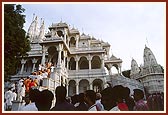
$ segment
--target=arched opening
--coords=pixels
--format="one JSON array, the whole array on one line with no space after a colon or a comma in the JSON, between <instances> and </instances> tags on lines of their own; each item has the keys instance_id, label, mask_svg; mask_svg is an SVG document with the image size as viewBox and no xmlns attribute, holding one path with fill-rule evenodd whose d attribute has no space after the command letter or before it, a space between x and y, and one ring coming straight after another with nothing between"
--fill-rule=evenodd
<instances>
[{"instance_id":1,"label":"arched opening","mask_svg":"<svg viewBox=\"0 0 168 115\"><path fill-rule=\"evenodd\" d=\"M74 84L76 84L75 80L71 80L70 79L69 84L68 96L71 96L76 94L76 85Z\"/></svg>"},{"instance_id":2,"label":"arched opening","mask_svg":"<svg viewBox=\"0 0 168 115\"><path fill-rule=\"evenodd\" d=\"M50 62L55 66L56 66L58 59L58 51L57 51L55 46L52 46L48 48L48 56L49 60L48 58L49 62Z\"/></svg>"},{"instance_id":3,"label":"arched opening","mask_svg":"<svg viewBox=\"0 0 168 115\"><path fill-rule=\"evenodd\" d=\"M79 93L83 93L84 91L89 90L89 81L85 79L84 79L80 81L79 84Z\"/></svg>"},{"instance_id":4,"label":"arched opening","mask_svg":"<svg viewBox=\"0 0 168 115\"><path fill-rule=\"evenodd\" d=\"M79 61L79 69L89 69L89 63L86 57L81 57Z\"/></svg>"},{"instance_id":5,"label":"arched opening","mask_svg":"<svg viewBox=\"0 0 168 115\"><path fill-rule=\"evenodd\" d=\"M119 73L119 69L117 64L113 64L115 65L112 65L111 72L112 70L112 75L115 75Z\"/></svg>"},{"instance_id":6,"label":"arched opening","mask_svg":"<svg viewBox=\"0 0 168 115\"><path fill-rule=\"evenodd\" d=\"M67 56L65 59L65 66L67 69Z\"/></svg>"},{"instance_id":7,"label":"arched opening","mask_svg":"<svg viewBox=\"0 0 168 115\"><path fill-rule=\"evenodd\" d=\"M74 37L71 37L70 40L69 47L76 47L76 41Z\"/></svg>"},{"instance_id":8,"label":"arched opening","mask_svg":"<svg viewBox=\"0 0 168 115\"><path fill-rule=\"evenodd\" d=\"M93 82L93 90L96 92L101 92L103 88L103 81L100 79L95 79Z\"/></svg>"},{"instance_id":9,"label":"arched opening","mask_svg":"<svg viewBox=\"0 0 168 115\"><path fill-rule=\"evenodd\" d=\"M37 63L35 65L35 70L38 71L39 69L39 64L41 63L41 59L38 59Z\"/></svg>"},{"instance_id":10,"label":"arched opening","mask_svg":"<svg viewBox=\"0 0 168 115\"><path fill-rule=\"evenodd\" d=\"M109 72L106 66L105 65L104 69L106 73L106 75L109 75Z\"/></svg>"},{"instance_id":11,"label":"arched opening","mask_svg":"<svg viewBox=\"0 0 168 115\"><path fill-rule=\"evenodd\" d=\"M69 70L75 70L76 68L76 62L74 58L75 57L71 57L70 59L69 66Z\"/></svg>"},{"instance_id":12,"label":"arched opening","mask_svg":"<svg viewBox=\"0 0 168 115\"><path fill-rule=\"evenodd\" d=\"M105 64L105 68L104 66L106 73L106 75L111 75L112 73L111 74L111 69L109 68L111 68L109 64Z\"/></svg>"},{"instance_id":13,"label":"arched opening","mask_svg":"<svg viewBox=\"0 0 168 115\"><path fill-rule=\"evenodd\" d=\"M63 76L61 76L61 86L64 86L64 83Z\"/></svg>"},{"instance_id":14,"label":"arched opening","mask_svg":"<svg viewBox=\"0 0 168 115\"><path fill-rule=\"evenodd\" d=\"M97 69L101 68L101 61L99 56L95 56L92 58L91 65L92 70L93 69Z\"/></svg>"},{"instance_id":15,"label":"arched opening","mask_svg":"<svg viewBox=\"0 0 168 115\"><path fill-rule=\"evenodd\" d=\"M28 61L27 59L24 69L24 73L31 74L33 65L32 62L32 60L30 58Z\"/></svg>"},{"instance_id":16,"label":"arched opening","mask_svg":"<svg viewBox=\"0 0 168 115\"><path fill-rule=\"evenodd\" d=\"M20 61L19 60L18 65L16 71L17 74L19 74L21 70L22 65Z\"/></svg>"},{"instance_id":17,"label":"arched opening","mask_svg":"<svg viewBox=\"0 0 168 115\"><path fill-rule=\"evenodd\" d=\"M61 60L63 60L64 56L64 52L62 50L61 55Z\"/></svg>"},{"instance_id":18,"label":"arched opening","mask_svg":"<svg viewBox=\"0 0 168 115\"><path fill-rule=\"evenodd\" d=\"M62 31L57 31L57 35L60 37L64 37L64 35Z\"/></svg>"}]
</instances>

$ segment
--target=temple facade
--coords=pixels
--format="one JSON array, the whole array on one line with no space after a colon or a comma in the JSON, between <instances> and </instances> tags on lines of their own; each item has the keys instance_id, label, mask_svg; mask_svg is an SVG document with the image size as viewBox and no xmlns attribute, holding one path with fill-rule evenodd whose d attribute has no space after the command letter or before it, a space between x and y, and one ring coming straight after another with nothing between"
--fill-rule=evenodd
<instances>
[{"instance_id":1,"label":"temple facade","mask_svg":"<svg viewBox=\"0 0 168 115\"><path fill-rule=\"evenodd\" d=\"M28 38L30 41L31 51L29 52L27 57L23 57L17 70L17 75L12 76L11 80L16 80L22 77L26 77L30 75L32 71L37 71L40 64L45 65L45 63L52 63L55 67L54 71L50 73L50 78L45 78L43 84L43 88L47 88L54 91L57 86L62 85L66 87L68 92L68 96L70 96L86 91L84 90L92 89L97 92L98 92L109 86L121 85L126 86L130 88L132 93L132 89L138 88L144 90L144 85L146 89L150 88L146 85L150 85L144 80L147 78L151 78L151 75L142 74L137 65L135 67L131 66L131 79L123 76L121 71L122 63L121 59L109 54L110 44L101 40L97 39L93 37L80 32L73 27L72 29L68 24L62 22L56 23L52 23L52 25L48 27L49 31L45 34L45 28L44 21L41 21L39 28L38 25L38 18L36 17L31 23L27 33ZM118 73L114 75L111 70L113 66L117 69ZM146 72L145 69L149 63L145 57L144 71L142 72ZM160 73L155 77L162 78L158 76L164 74ZM142 76L148 76L146 77L138 77L135 75ZM162 83L163 79L159 81Z\"/></svg>"},{"instance_id":2,"label":"temple facade","mask_svg":"<svg viewBox=\"0 0 168 115\"><path fill-rule=\"evenodd\" d=\"M130 77L131 79L135 79L139 81L143 84L144 88L146 94L158 93L159 92L164 92L164 71L161 65L158 64L156 59L153 53L150 48L149 48L145 45L143 58L144 62L143 65L138 66L137 62L133 59L132 58L131 66L131 70Z\"/></svg>"}]
</instances>

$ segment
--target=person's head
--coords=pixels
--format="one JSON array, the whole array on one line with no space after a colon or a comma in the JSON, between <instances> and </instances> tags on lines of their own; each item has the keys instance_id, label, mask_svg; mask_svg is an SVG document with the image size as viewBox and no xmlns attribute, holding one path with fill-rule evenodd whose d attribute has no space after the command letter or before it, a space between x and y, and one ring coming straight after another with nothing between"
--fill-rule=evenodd
<instances>
[{"instance_id":1,"label":"person's head","mask_svg":"<svg viewBox=\"0 0 168 115\"><path fill-rule=\"evenodd\" d=\"M101 97L101 93L96 93L96 100L97 100L101 99L102 95Z\"/></svg>"},{"instance_id":2,"label":"person's head","mask_svg":"<svg viewBox=\"0 0 168 115\"><path fill-rule=\"evenodd\" d=\"M71 102L74 106L78 101L78 95L76 94L71 97L72 102Z\"/></svg>"},{"instance_id":3,"label":"person's head","mask_svg":"<svg viewBox=\"0 0 168 115\"><path fill-rule=\"evenodd\" d=\"M14 90L12 90L13 93L17 93L16 92L15 88Z\"/></svg>"},{"instance_id":4,"label":"person's head","mask_svg":"<svg viewBox=\"0 0 168 115\"><path fill-rule=\"evenodd\" d=\"M30 101L29 95L26 95L25 98L25 105L27 105L31 102Z\"/></svg>"},{"instance_id":5,"label":"person's head","mask_svg":"<svg viewBox=\"0 0 168 115\"><path fill-rule=\"evenodd\" d=\"M37 89L30 89L29 96L29 100L30 98L31 102L35 102L39 96L40 91Z\"/></svg>"},{"instance_id":6,"label":"person's head","mask_svg":"<svg viewBox=\"0 0 168 115\"><path fill-rule=\"evenodd\" d=\"M52 92L48 90L45 90L41 91L38 98L36 102L36 105L39 111L46 111L50 110L52 103L52 99L53 101L54 96Z\"/></svg>"},{"instance_id":7,"label":"person's head","mask_svg":"<svg viewBox=\"0 0 168 115\"><path fill-rule=\"evenodd\" d=\"M101 91L102 98L101 99L101 103L103 104L104 108L104 109L109 111L111 109L116 106L117 98L116 100L115 89L114 91L112 87L108 87L106 88L105 89Z\"/></svg>"},{"instance_id":8,"label":"person's head","mask_svg":"<svg viewBox=\"0 0 168 115\"><path fill-rule=\"evenodd\" d=\"M84 93L84 99L86 103L90 106L94 104L95 104L96 99L96 95L95 91L91 90L86 90Z\"/></svg>"},{"instance_id":9,"label":"person's head","mask_svg":"<svg viewBox=\"0 0 168 115\"><path fill-rule=\"evenodd\" d=\"M138 89L135 89L133 90L134 92L133 96L135 101L138 101L144 98L144 92L142 90Z\"/></svg>"},{"instance_id":10,"label":"person's head","mask_svg":"<svg viewBox=\"0 0 168 115\"><path fill-rule=\"evenodd\" d=\"M117 85L113 87L113 90L116 90L114 91L116 96L117 100L118 103L123 102L124 96L125 98L124 87L121 85Z\"/></svg>"},{"instance_id":11,"label":"person's head","mask_svg":"<svg viewBox=\"0 0 168 115\"><path fill-rule=\"evenodd\" d=\"M127 87L124 88L125 96L128 97L130 96L130 89Z\"/></svg>"},{"instance_id":12,"label":"person's head","mask_svg":"<svg viewBox=\"0 0 168 115\"><path fill-rule=\"evenodd\" d=\"M57 102L62 102L66 100L66 96L67 92L66 88L63 86L58 86L55 91L56 101Z\"/></svg>"},{"instance_id":13,"label":"person's head","mask_svg":"<svg viewBox=\"0 0 168 115\"><path fill-rule=\"evenodd\" d=\"M84 102L84 93L80 93L78 97L79 99L80 104L81 103Z\"/></svg>"}]
</instances>

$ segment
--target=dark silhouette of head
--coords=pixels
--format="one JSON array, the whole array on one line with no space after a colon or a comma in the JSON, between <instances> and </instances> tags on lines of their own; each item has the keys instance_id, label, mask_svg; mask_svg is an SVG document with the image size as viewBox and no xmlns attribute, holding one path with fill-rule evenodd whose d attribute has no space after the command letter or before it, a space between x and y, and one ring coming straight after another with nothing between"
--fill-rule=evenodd
<instances>
[{"instance_id":1,"label":"dark silhouette of head","mask_svg":"<svg viewBox=\"0 0 168 115\"><path fill-rule=\"evenodd\" d=\"M76 94L71 97L72 102L71 102L74 106L78 101L78 95Z\"/></svg>"},{"instance_id":2,"label":"dark silhouette of head","mask_svg":"<svg viewBox=\"0 0 168 115\"><path fill-rule=\"evenodd\" d=\"M55 91L56 101L57 102L62 102L66 100L66 97L65 99L67 92L67 91L65 87L63 86L58 86Z\"/></svg>"},{"instance_id":3,"label":"dark silhouette of head","mask_svg":"<svg viewBox=\"0 0 168 115\"><path fill-rule=\"evenodd\" d=\"M96 98L96 93L92 90L86 90L84 93L84 98L86 103L90 106L94 104L95 104Z\"/></svg>"},{"instance_id":4,"label":"dark silhouette of head","mask_svg":"<svg viewBox=\"0 0 168 115\"><path fill-rule=\"evenodd\" d=\"M116 106L117 98L115 91L117 90L115 90L111 87L108 87L106 88L105 89L101 91L102 98L101 99L101 103L103 104L104 108L104 109L109 111L111 109Z\"/></svg>"},{"instance_id":5,"label":"dark silhouette of head","mask_svg":"<svg viewBox=\"0 0 168 115\"><path fill-rule=\"evenodd\" d=\"M130 96L130 90L127 86L126 88L125 86L124 91L126 98Z\"/></svg>"},{"instance_id":6,"label":"dark silhouette of head","mask_svg":"<svg viewBox=\"0 0 168 115\"><path fill-rule=\"evenodd\" d=\"M51 107L52 103L52 101L54 97L53 93L49 90L45 90L41 91L38 97L38 100L36 101L36 105L39 111L49 111Z\"/></svg>"},{"instance_id":7,"label":"dark silhouette of head","mask_svg":"<svg viewBox=\"0 0 168 115\"><path fill-rule=\"evenodd\" d=\"M142 90L138 89L134 89L133 91L134 91L133 97L134 95L134 100L137 101L144 98L144 92Z\"/></svg>"},{"instance_id":8,"label":"dark silhouette of head","mask_svg":"<svg viewBox=\"0 0 168 115\"><path fill-rule=\"evenodd\" d=\"M30 98L31 102L35 102L38 98L40 91L37 89L30 89L29 96L29 100Z\"/></svg>"},{"instance_id":9,"label":"dark silhouette of head","mask_svg":"<svg viewBox=\"0 0 168 115\"><path fill-rule=\"evenodd\" d=\"M84 93L80 93L78 97L79 97L79 101L80 103L84 102Z\"/></svg>"},{"instance_id":10,"label":"dark silhouette of head","mask_svg":"<svg viewBox=\"0 0 168 115\"><path fill-rule=\"evenodd\" d=\"M125 96L124 88L125 89L122 85L117 85L113 87L113 90L115 90L115 94L117 98L117 101L122 102L122 101Z\"/></svg>"}]
</instances>

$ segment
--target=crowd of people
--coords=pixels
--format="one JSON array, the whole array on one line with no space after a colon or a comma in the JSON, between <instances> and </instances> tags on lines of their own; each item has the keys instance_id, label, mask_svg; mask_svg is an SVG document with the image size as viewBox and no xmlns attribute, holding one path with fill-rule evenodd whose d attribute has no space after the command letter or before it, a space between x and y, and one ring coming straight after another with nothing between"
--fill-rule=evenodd
<instances>
[{"instance_id":1,"label":"crowd of people","mask_svg":"<svg viewBox=\"0 0 168 115\"><path fill-rule=\"evenodd\" d=\"M164 109L164 94L162 93L156 93L152 94L145 98L147 100L144 100L144 93L141 89L136 89L132 90L134 91L133 95L130 94L130 90L128 87L124 87L121 85L117 85L113 87L110 86L106 88L100 92L96 92L93 90L87 90L82 93L74 95L70 97L66 97L67 93L67 89L63 86L58 86L55 91L55 95L49 90L38 91L38 86L42 86L43 80L44 78L48 78L50 77L50 73L54 71L54 66L50 63L46 63L46 65L44 66L40 64L39 66L39 70L32 73L31 75L24 79L22 78L17 82L11 85L5 93L4 98L4 106L6 111L11 111L12 109L12 101L16 100L22 102L26 103L25 104L19 107L18 111L163 111ZM56 101L55 106L52 106L53 100L56 99Z\"/></svg>"},{"instance_id":2,"label":"crowd of people","mask_svg":"<svg viewBox=\"0 0 168 115\"><path fill-rule=\"evenodd\" d=\"M20 106L18 110L21 111L163 111L164 109L164 102L161 94L154 95L154 94L148 97L147 102L145 102L144 97L144 93L143 91L139 89L135 89L133 90L134 92L132 96L130 96L130 89L127 87L123 87L122 85L118 85L113 87L108 87L101 91L101 92L97 93L93 90L87 90L82 93L69 97L66 97L67 93L66 87L62 86L57 86L54 94L49 90L44 90L40 91L36 89L31 88L29 91L29 95L26 95L24 99L25 101L25 105ZM54 106L52 106L53 101L55 96L56 101Z\"/></svg>"},{"instance_id":3,"label":"crowd of people","mask_svg":"<svg viewBox=\"0 0 168 115\"><path fill-rule=\"evenodd\" d=\"M21 79L20 79L14 83L10 84L12 85L7 87L9 87L7 91L5 92L4 99L5 97L4 102L5 103L4 106L5 110L10 111L12 108L12 101L16 101L15 100L22 102L24 100L25 102L25 98L30 96L29 95L30 89L34 88L38 88L38 86L42 86L43 80L44 78L48 78L50 77L50 73L54 71L54 68L52 63L45 63L45 66L44 66L41 64L39 64L39 68L38 71L35 71L31 73L31 75L25 78L21 77Z\"/></svg>"}]
</instances>

